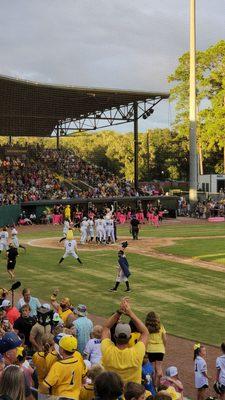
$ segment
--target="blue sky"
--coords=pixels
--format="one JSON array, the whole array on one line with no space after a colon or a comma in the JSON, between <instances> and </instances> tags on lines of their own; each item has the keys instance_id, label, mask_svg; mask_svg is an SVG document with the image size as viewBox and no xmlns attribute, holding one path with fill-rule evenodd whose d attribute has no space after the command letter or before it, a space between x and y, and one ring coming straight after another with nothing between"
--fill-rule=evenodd
<instances>
[{"instance_id":1,"label":"blue sky","mask_svg":"<svg viewBox=\"0 0 225 400\"><path fill-rule=\"evenodd\" d=\"M189 49L189 0L63 0L1 0L0 27L0 74L19 77L41 82L73 84L80 86L109 87L155 91L169 91L167 80L168 75L172 73L177 65L179 57ZM197 10L197 49L203 50L220 40L225 38L225 0L196 0ZM171 122L173 110L168 106L168 102L163 102L157 108L154 114L147 120L140 121L140 130L157 127L166 127ZM132 126L121 127L122 130L132 130Z\"/></svg>"}]
</instances>

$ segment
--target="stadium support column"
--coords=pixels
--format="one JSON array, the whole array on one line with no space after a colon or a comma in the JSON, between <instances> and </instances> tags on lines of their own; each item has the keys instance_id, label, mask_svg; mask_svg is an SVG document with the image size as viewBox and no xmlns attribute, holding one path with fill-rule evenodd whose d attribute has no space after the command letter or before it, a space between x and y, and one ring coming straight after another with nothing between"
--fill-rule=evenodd
<instances>
[{"instance_id":1,"label":"stadium support column","mask_svg":"<svg viewBox=\"0 0 225 400\"><path fill-rule=\"evenodd\" d=\"M197 200L197 182L198 178L197 157L196 129L196 32L195 9L195 0L190 0L190 88L189 111L190 126L189 137L189 172L190 170L189 179L189 199L192 206Z\"/></svg>"},{"instance_id":2,"label":"stadium support column","mask_svg":"<svg viewBox=\"0 0 225 400\"><path fill-rule=\"evenodd\" d=\"M133 105L134 111L134 182L135 190L138 191L138 149L139 151L138 146L138 105L136 101L135 101Z\"/></svg>"},{"instance_id":3,"label":"stadium support column","mask_svg":"<svg viewBox=\"0 0 225 400\"><path fill-rule=\"evenodd\" d=\"M10 134L9 139L9 144L11 147L12 143L12 136Z\"/></svg>"},{"instance_id":4,"label":"stadium support column","mask_svg":"<svg viewBox=\"0 0 225 400\"><path fill-rule=\"evenodd\" d=\"M59 148L59 124L57 124L56 137L56 145L58 151Z\"/></svg>"}]
</instances>

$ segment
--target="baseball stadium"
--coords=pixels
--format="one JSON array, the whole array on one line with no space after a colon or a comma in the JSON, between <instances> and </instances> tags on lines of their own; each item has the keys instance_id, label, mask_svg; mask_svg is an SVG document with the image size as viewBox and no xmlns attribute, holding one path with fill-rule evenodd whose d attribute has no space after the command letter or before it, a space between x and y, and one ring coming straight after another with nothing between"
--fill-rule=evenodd
<instances>
[{"instance_id":1,"label":"baseball stadium","mask_svg":"<svg viewBox=\"0 0 225 400\"><path fill-rule=\"evenodd\" d=\"M170 91L132 90L47 83L8 76L0 75L0 399L11 400L122 400L143 400L224 399L225 393L224 283L225 263L225 208L224 139L217 138L224 122L224 75L220 70L225 61L225 42L221 41L200 54L202 76L197 78L202 97L198 99L194 93L195 105L206 99L212 103L211 109L198 110L191 116L191 99L189 120L186 101L189 79L186 53L179 60L180 66L168 80L179 84ZM150 129L142 133L140 127L158 112L160 105L176 100L178 107L174 126L170 129ZM217 182L216 190L212 192L213 179ZM117 127L124 126L124 132L116 132Z\"/></svg>"}]
</instances>

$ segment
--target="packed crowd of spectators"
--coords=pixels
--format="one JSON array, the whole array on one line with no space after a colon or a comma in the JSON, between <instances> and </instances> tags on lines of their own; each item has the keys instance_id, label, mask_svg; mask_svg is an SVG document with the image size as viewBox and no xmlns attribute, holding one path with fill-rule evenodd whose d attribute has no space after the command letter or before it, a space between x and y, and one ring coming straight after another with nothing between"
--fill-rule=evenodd
<instances>
[{"instance_id":1,"label":"packed crowd of spectators","mask_svg":"<svg viewBox=\"0 0 225 400\"><path fill-rule=\"evenodd\" d=\"M197 218L201 218L218 217L224 217L225 215L225 200L218 200L220 201L209 199L211 200L203 201L204 202L199 201L196 206L195 211Z\"/></svg>"},{"instance_id":2,"label":"packed crowd of spectators","mask_svg":"<svg viewBox=\"0 0 225 400\"><path fill-rule=\"evenodd\" d=\"M39 158L44 162L49 161L54 169L66 178L76 182L77 180L85 183L89 185L89 188L81 193L81 197L101 197L130 196L134 196L135 192L130 182L115 176L111 173L103 168L87 162L76 156L71 150L63 149L59 151L47 149L41 149Z\"/></svg>"},{"instance_id":3,"label":"packed crowd of spectators","mask_svg":"<svg viewBox=\"0 0 225 400\"><path fill-rule=\"evenodd\" d=\"M16 204L20 202L26 202L44 199L64 199L70 197L70 192L63 183L59 181L52 170L39 159L39 150L30 146L27 150L26 154L7 156L3 157L5 151L1 150L0 167L0 205Z\"/></svg>"},{"instance_id":4,"label":"packed crowd of spectators","mask_svg":"<svg viewBox=\"0 0 225 400\"><path fill-rule=\"evenodd\" d=\"M195 206L193 210L191 210L191 207L189 202L182 196L181 196L178 201L178 216L187 216L202 219L207 219L211 217L225 217L225 199L223 198L219 200L210 199L203 201L198 201Z\"/></svg>"},{"instance_id":5,"label":"packed crowd of spectators","mask_svg":"<svg viewBox=\"0 0 225 400\"><path fill-rule=\"evenodd\" d=\"M17 400L32 399L39 394L43 400L49 394L56 396L55 398L66 398L80 400L89 400L93 399L112 400L121 399L123 394L125 400L154 400L183 400L185 394L182 382L179 377L177 367L173 365L163 370L163 360L167 347L166 330L159 317L154 311L150 311L146 316L144 324L132 309L128 298L122 299L116 311L101 325L94 325L92 320L87 313L87 307L81 303L74 307L68 297L64 297L58 300L58 291L54 291L50 297L48 303L43 303L37 298L32 296L30 289L24 288L16 306L11 303L8 291L0 288L0 399ZM205 346L196 343L194 347L194 362L195 386L197 390L197 399L202 400L206 397L208 385L208 378ZM222 355L216 359L217 379L214 388L222 400L225 390L224 380L225 368L224 360L225 348L225 343L221 344ZM130 320L125 323L123 319L124 316Z\"/></svg>"},{"instance_id":6,"label":"packed crowd of spectators","mask_svg":"<svg viewBox=\"0 0 225 400\"><path fill-rule=\"evenodd\" d=\"M41 146L27 146L22 154L18 152L23 148L16 146L11 148L11 153L7 156L7 147L5 146L0 149L0 205L16 204L20 202L26 202L47 199L89 198L101 198L121 196L133 196L138 195L134 189L130 182L116 176L102 168L84 161L75 155L71 150L63 149L58 150L54 149L47 149Z\"/></svg>"}]
</instances>

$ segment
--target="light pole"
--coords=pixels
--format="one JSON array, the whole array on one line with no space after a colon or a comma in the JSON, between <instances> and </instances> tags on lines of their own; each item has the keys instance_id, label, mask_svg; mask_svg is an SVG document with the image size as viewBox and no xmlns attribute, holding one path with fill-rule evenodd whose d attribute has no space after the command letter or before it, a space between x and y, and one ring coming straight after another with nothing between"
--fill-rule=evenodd
<instances>
[{"instance_id":1,"label":"light pole","mask_svg":"<svg viewBox=\"0 0 225 400\"><path fill-rule=\"evenodd\" d=\"M195 203L197 200L197 184L198 178L197 155L196 130L196 26L195 15L196 7L195 0L190 0L190 77L189 112L190 129L189 134L189 200L191 204Z\"/></svg>"},{"instance_id":2,"label":"light pole","mask_svg":"<svg viewBox=\"0 0 225 400\"><path fill-rule=\"evenodd\" d=\"M146 141L147 153L147 172L148 182L150 179L150 150L149 135L149 131L147 131Z\"/></svg>"}]
</instances>

